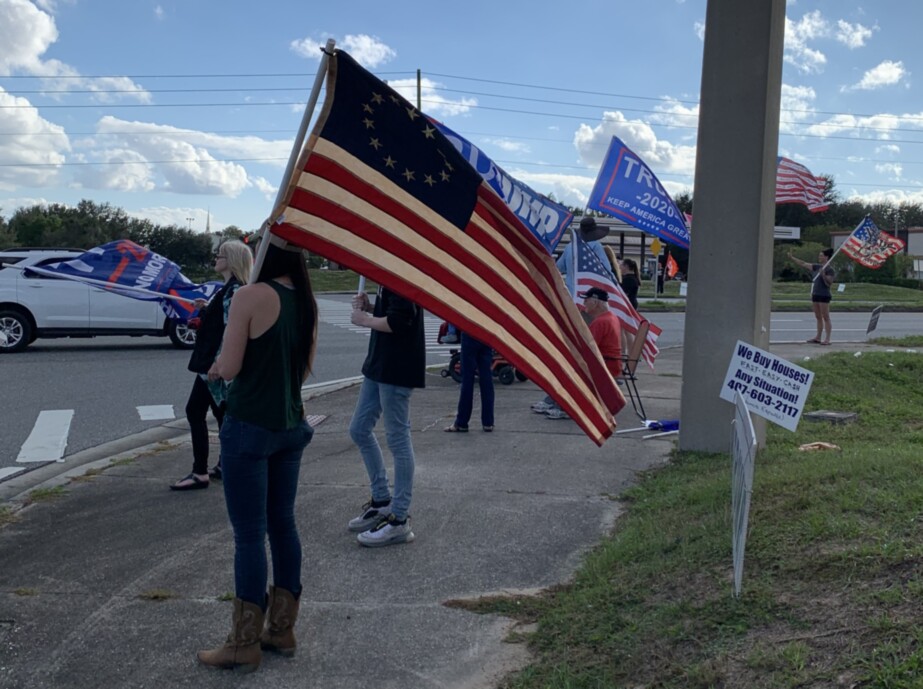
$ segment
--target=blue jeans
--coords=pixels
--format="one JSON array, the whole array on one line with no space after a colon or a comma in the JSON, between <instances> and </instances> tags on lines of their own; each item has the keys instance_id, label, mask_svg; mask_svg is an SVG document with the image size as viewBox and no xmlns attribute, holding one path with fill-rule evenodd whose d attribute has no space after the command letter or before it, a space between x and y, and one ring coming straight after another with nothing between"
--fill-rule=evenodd
<instances>
[{"instance_id":1,"label":"blue jeans","mask_svg":"<svg viewBox=\"0 0 923 689\"><path fill-rule=\"evenodd\" d=\"M364 462L370 480L372 499L377 502L391 501L388 477L379 443L373 431L379 417L383 416L386 441L394 460L394 494L392 511L397 519L405 519L410 507L415 463L410 431L409 406L412 388L380 383L364 378L360 389L359 396L349 430L351 438L358 448Z\"/></svg>"},{"instance_id":2,"label":"blue jeans","mask_svg":"<svg viewBox=\"0 0 923 689\"><path fill-rule=\"evenodd\" d=\"M302 453L314 434L305 420L292 430L271 431L226 415L219 434L227 511L234 532L235 548L235 591L238 598L264 608L267 588L267 564L265 541L268 534L272 557L274 585L293 593L297 597L301 591L301 544L294 517L294 508Z\"/></svg>"},{"instance_id":3,"label":"blue jeans","mask_svg":"<svg viewBox=\"0 0 923 689\"><path fill-rule=\"evenodd\" d=\"M494 388L491 368L493 357L492 348L462 332L461 341L461 379L458 407L455 426L467 429L472 412L475 370L477 371L481 400L481 421L483 426L494 426Z\"/></svg>"}]
</instances>

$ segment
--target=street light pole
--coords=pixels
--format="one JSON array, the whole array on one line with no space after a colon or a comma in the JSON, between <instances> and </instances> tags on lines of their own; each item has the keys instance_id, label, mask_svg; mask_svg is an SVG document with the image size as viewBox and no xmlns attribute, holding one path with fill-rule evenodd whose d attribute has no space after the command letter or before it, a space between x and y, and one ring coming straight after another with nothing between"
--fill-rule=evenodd
<instances>
[{"instance_id":1,"label":"street light pole","mask_svg":"<svg viewBox=\"0 0 923 689\"><path fill-rule=\"evenodd\" d=\"M188 223L188 229L192 230L192 224L194 220L194 217L187 217L186 219Z\"/></svg>"}]
</instances>

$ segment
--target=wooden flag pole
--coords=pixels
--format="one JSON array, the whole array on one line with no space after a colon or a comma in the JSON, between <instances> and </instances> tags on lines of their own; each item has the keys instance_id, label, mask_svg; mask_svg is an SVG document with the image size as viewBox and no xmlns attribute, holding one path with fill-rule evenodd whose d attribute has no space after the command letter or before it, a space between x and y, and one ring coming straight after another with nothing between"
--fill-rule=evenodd
<instances>
[{"instance_id":1,"label":"wooden flag pole","mask_svg":"<svg viewBox=\"0 0 923 689\"><path fill-rule=\"evenodd\" d=\"M319 66L300 126L295 139L273 209L273 214L285 198L296 163L300 155L309 124L315 110L320 90L327 72L330 57L333 53L336 41L330 37L325 45ZM271 226L277 219L272 216L261 225L259 239L260 239L250 277L250 283L256 282L269 245L267 238Z\"/></svg>"}]
</instances>

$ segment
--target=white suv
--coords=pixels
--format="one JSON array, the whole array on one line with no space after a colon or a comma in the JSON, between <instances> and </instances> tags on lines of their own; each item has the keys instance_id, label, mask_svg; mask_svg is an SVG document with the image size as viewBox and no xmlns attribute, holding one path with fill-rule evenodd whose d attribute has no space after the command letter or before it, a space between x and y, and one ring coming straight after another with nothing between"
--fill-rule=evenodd
<instances>
[{"instance_id":1,"label":"white suv","mask_svg":"<svg viewBox=\"0 0 923 689\"><path fill-rule=\"evenodd\" d=\"M195 341L195 332L182 323L168 319L157 302L132 299L76 281L25 273L20 269L29 266L39 266L76 258L82 251L63 249L0 249L0 353L18 352L24 349L37 338L88 337L105 335L138 336L168 336L178 348L191 348Z\"/></svg>"}]
</instances>

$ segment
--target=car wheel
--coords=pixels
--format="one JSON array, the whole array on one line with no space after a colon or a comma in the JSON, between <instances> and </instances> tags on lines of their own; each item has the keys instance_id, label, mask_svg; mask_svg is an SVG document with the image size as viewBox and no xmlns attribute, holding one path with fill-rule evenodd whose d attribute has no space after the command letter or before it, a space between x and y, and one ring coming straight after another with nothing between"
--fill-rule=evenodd
<instances>
[{"instance_id":1,"label":"car wheel","mask_svg":"<svg viewBox=\"0 0 923 689\"><path fill-rule=\"evenodd\" d=\"M515 378L514 370L512 366L506 365L499 370L498 375L498 379L501 384L505 385L509 385L513 383Z\"/></svg>"},{"instance_id":2,"label":"car wheel","mask_svg":"<svg viewBox=\"0 0 923 689\"><path fill-rule=\"evenodd\" d=\"M196 341L196 331L188 327L186 323L175 321L170 321L168 328L168 334L171 341L175 347L182 349L192 349Z\"/></svg>"},{"instance_id":3,"label":"car wheel","mask_svg":"<svg viewBox=\"0 0 923 689\"><path fill-rule=\"evenodd\" d=\"M0 311L0 352L10 353L22 351L33 341L33 330L30 322L27 317L16 311Z\"/></svg>"}]
</instances>

